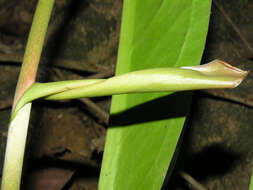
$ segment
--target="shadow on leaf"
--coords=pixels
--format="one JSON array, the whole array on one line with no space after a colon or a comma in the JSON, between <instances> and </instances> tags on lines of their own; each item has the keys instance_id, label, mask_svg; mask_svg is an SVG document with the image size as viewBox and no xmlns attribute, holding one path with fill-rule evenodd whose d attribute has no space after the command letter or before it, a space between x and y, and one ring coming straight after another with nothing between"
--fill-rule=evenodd
<instances>
[{"instance_id":1,"label":"shadow on leaf","mask_svg":"<svg viewBox=\"0 0 253 190\"><path fill-rule=\"evenodd\" d=\"M186 116L189 109L190 102L191 98L191 92L177 92L170 95L153 100L137 106L129 109L123 112L116 114L112 114L110 118L110 124L109 126L113 127L120 126L124 126L136 124L141 123L166 119L173 118L183 117Z\"/></svg>"}]
</instances>

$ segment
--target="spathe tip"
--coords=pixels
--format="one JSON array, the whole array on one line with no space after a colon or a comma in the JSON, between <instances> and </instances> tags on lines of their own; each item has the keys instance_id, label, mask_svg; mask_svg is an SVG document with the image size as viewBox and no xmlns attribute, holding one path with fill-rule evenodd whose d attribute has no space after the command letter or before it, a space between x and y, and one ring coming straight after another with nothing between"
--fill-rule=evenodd
<instances>
[{"instance_id":1,"label":"spathe tip","mask_svg":"<svg viewBox=\"0 0 253 190\"><path fill-rule=\"evenodd\" d=\"M238 86L245 78L248 74L249 72L238 68L231 65L221 60L217 59L209 63L198 66L182 67L184 69L189 69L201 72L202 74L210 76L221 76L232 77L233 79L232 85L231 88L234 88Z\"/></svg>"}]
</instances>

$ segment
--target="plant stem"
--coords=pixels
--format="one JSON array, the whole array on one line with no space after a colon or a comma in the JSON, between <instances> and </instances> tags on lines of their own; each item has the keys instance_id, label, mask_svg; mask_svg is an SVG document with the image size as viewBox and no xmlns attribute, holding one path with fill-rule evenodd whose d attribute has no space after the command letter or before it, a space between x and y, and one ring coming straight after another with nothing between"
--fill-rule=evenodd
<instances>
[{"instance_id":1,"label":"plant stem","mask_svg":"<svg viewBox=\"0 0 253 190\"><path fill-rule=\"evenodd\" d=\"M35 82L38 66L48 25L54 2L54 0L39 0L34 17L26 49L22 66L19 77L14 100L13 105L13 111L15 108L16 104L25 91ZM20 190L20 185L22 172L24 152L26 141L27 131L29 122L31 107L31 103L28 103L18 112L16 117L10 122L9 126L8 137L5 156L1 188L1 190Z\"/></svg>"},{"instance_id":2,"label":"plant stem","mask_svg":"<svg viewBox=\"0 0 253 190\"><path fill-rule=\"evenodd\" d=\"M10 124L9 126L7 146L6 148L4 166L2 179L1 190L18 190L20 189L20 185L22 173L23 160L27 134L28 127L31 107L31 103L28 103L20 110L14 119Z\"/></svg>"},{"instance_id":3,"label":"plant stem","mask_svg":"<svg viewBox=\"0 0 253 190\"><path fill-rule=\"evenodd\" d=\"M24 57L17 85L14 99L13 108L14 109L16 104L19 99L23 94L35 81L38 67L41 54L45 37L52 10L53 4L54 4L54 0L39 0L36 11L34 17L28 40Z\"/></svg>"}]
</instances>

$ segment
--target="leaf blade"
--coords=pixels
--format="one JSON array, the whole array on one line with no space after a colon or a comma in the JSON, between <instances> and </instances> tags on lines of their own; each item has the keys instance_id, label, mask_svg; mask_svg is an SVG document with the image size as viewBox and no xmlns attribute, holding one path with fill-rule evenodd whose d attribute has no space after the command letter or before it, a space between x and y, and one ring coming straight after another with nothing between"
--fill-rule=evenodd
<instances>
[{"instance_id":1,"label":"leaf blade","mask_svg":"<svg viewBox=\"0 0 253 190\"><path fill-rule=\"evenodd\" d=\"M186 63L188 65L199 64L205 41L209 19L211 0L200 1L202 0L182 1L155 1L149 0L147 4L155 4L151 12L155 12L161 15L156 17L158 20L152 20L157 25L149 25L149 11L144 8L141 1L130 1L124 0L121 35L116 75L131 71L141 69L157 67L175 66L178 67ZM111 189L115 190L134 189L160 189L166 172L181 132L185 117L180 117L171 119L150 122L121 127L112 127L108 129L105 149L99 185L99 189L104 190ZM136 106L167 94L154 94L120 95L113 96L111 108L111 114L118 114ZM172 10L180 12L180 9L186 9L181 17L177 20L170 19L169 14L166 10ZM169 26L165 24L167 18L167 22L174 23L172 28L168 31L163 28ZM157 41L156 37L160 34L153 33L161 28L164 32ZM192 42L196 43L194 47L189 47ZM167 145L171 146L168 154ZM140 20L136 15L142 15ZM170 131L172 125L177 125ZM165 34L168 37L162 39ZM148 167L153 164L157 164L152 167ZM147 20L143 21L146 15ZM146 28L151 26L151 30ZM170 65L166 64L169 60ZM144 23L142 26L138 23ZM143 39L138 41L139 37ZM137 63L146 63L144 65ZM190 11L187 7L190 6ZM187 22L189 25L187 29Z\"/></svg>"}]
</instances>

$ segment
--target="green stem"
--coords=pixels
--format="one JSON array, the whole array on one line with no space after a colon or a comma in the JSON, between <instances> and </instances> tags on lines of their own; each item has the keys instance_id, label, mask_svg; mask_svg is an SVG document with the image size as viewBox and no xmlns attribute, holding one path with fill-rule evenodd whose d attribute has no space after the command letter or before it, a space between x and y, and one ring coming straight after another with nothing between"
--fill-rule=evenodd
<instances>
[{"instance_id":1,"label":"green stem","mask_svg":"<svg viewBox=\"0 0 253 190\"><path fill-rule=\"evenodd\" d=\"M41 54L47 29L51 14L54 2L54 0L39 0L33 21L28 40L24 57L17 85L16 90L13 106L13 110L14 109L16 104L19 99L23 94L35 81L38 67Z\"/></svg>"},{"instance_id":2,"label":"green stem","mask_svg":"<svg viewBox=\"0 0 253 190\"><path fill-rule=\"evenodd\" d=\"M29 36L27 45L22 66L19 77L14 100L13 105L13 111L15 108L16 104L20 98L24 93L35 81L39 62L47 29L51 14L54 3L54 0L39 0L34 17L33 22ZM31 108L31 103L28 103L19 111L14 119L10 122L9 127L6 150L5 157L2 180L1 190L20 190L20 185L22 172L24 152L28 127Z\"/></svg>"}]
</instances>

